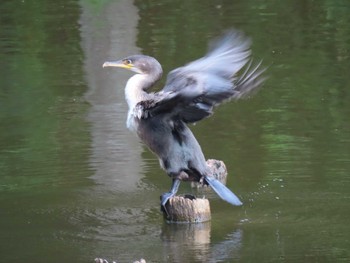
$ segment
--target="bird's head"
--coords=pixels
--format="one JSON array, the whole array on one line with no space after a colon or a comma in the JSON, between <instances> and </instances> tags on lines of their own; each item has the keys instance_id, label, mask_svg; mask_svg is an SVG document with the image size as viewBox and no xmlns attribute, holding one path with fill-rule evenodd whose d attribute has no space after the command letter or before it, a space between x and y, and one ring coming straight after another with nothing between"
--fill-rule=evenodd
<instances>
[{"instance_id":1,"label":"bird's head","mask_svg":"<svg viewBox=\"0 0 350 263\"><path fill-rule=\"evenodd\" d=\"M160 78L162 74L162 68L159 62L154 58L149 56L143 55L133 55L117 61L108 61L103 64L103 67L117 67L127 69L132 71L138 74L151 75Z\"/></svg>"}]
</instances>

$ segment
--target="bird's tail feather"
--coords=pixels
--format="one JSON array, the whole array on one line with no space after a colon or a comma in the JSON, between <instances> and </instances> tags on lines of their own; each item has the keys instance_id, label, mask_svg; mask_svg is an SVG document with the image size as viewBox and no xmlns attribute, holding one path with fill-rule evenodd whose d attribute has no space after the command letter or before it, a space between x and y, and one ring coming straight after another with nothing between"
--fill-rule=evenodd
<instances>
[{"instance_id":1,"label":"bird's tail feather","mask_svg":"<svg viewBox=\"0 0 350 263\"><path fill-rule=\"evenodd\" d=\"M223 184L221 182L214 178L209 176L206 176L205 179L207 182L212 188L219 196L220 198L229 203L235 206L240 206L243 204L235 194Z\"/></svg>"}]
</instances>

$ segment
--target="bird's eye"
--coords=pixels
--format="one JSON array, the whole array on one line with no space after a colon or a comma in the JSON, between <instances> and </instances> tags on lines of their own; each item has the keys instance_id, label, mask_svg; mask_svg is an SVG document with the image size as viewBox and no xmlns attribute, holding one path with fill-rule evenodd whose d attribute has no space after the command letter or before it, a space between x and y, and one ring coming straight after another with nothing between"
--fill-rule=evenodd
<instances>
[{"instance_id":1,"label":"bird's eye","mask_svg":"<svg viewBox=\"0 0 350 263\"><path fill-rule=\"evenodd\" d=\"M129 59L125 59L124 62L125 66L126 65L132 64L132 61Z\"/></svg>"}]
</instances>

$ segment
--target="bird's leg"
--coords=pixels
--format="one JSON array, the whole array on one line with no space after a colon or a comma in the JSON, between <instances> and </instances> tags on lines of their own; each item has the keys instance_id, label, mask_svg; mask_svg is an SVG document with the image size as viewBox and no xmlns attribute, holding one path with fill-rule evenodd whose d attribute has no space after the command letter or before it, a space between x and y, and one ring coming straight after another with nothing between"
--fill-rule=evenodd
<instances>
[{"instance_id":1,"label":"bird's leg","mask_svg":"<svg viewBox=\"0 0 350 263\"><path fill-rule=\"evenodd\" d=\"M165 193L161 195L161 210L166 212L167 216L168 214L168 213L165 207L166 204L168 200L176 194L178 190L180 184L180 180L176 178L174 178L172 184L170 191Z\"/></svg>"}]
</instances>

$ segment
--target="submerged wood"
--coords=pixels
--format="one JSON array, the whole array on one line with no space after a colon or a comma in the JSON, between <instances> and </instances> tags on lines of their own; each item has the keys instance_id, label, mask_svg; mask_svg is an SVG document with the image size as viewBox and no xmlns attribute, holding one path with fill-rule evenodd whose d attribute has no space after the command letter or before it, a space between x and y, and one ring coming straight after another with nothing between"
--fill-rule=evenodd
<instances>
[{"instance_id":1,"label":"submerged wood","mask_svg":"<svg viewBox=\"0 0 350 263\"><path fill-rule=\"evenodd\" d=\"M101 258L95 258L95 263L117 263L116 261L112 261L110 262L105 259ZM146 263L146 260L142 258L141 259L133 262L134 263Z\"/></svg>"}]
</instances>

